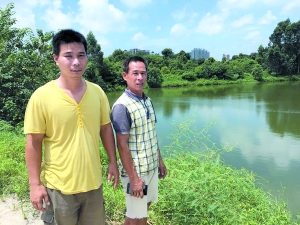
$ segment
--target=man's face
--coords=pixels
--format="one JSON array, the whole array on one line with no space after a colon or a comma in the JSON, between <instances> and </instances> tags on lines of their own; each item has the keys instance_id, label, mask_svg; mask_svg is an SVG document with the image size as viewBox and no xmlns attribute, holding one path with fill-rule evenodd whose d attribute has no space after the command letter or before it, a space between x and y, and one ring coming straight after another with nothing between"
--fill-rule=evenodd
<instances>
[{"instance_id":1,"label":"man's face","mask_svg":"<svg viewBox=\"0 0 300 225\"><path fill-rule=\"evenodd\" d=\"M130 62L129 65L129 69L128 73L123 72L122 74L123 78L127 83L127 86L129 90L137 95L142 96L143 89L146 83L147 79L147 73L145 65L143 62L137 61L139 62Z\"/></svg>"},{"instance_id":2,"label":"man's face","mask_svg":"<svg viewBox=\"0 0 300 225\"><path fill-rule=\"evenodd\" d=\"M72 79L76 79L81 78L84 73L86 69L87 63L88 62L86 53L84 47L82 43L72 42L74 43L62 44L61 43L59 56L54 55L54 60L56 64L60 69L61 75L67 79L71 78Z\"/></svg>"}]
</instances>

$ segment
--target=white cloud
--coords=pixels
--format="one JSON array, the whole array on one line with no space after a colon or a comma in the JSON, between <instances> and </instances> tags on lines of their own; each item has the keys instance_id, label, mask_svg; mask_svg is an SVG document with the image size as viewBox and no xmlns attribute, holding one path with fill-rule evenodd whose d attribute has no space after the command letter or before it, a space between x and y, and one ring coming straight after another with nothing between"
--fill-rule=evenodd
<instances>
[{"instance_id":1,"label":"white cloud","mask_svg":"<svg viewBox=\"0 0 300 225\"><path fill-rule=\"evenodd\" d=\"M176 10L176 11L172 13L173 18L177 19L178 20L183 20L187 15L186 7L185 7L181 10Z\"/></svg>"},{"instance_id":2,"label":"white cloud","mask_svg":"<svg viewBox=\"0 0 300 225\"><path fill-rule=\"evenodd\" d=\"M21 13L16 14L15 18L17 19L16 26L16 27L21 28L30 28L35 29L35 16L31 10L26 8L22 10Z\"/></svg>"},{"instance_id":3,"label":"white cloud","mask_svg":"<svg viewBox=\"0 0 300 225\"><path fill-rule=\"evenodd\" d=\"M52 2L52 6L56 8L62 8L62 0L55 0Z\"/></svg>"},{"instance_id":4,"label":"white cloud","mask_svg":"<svg viewBox=\"0 0 300 225\"><path fill-rule=\"evenodd\" d=\"M63 29L72 27L72 15L65 14L60 11L59 9L54 9L56 8L50 9L50 8L46 10L45 14L42 18L45 22L46 20L47 25L50 29L51 30L56 31L59 29Z\"/></svg>"},{"instance_id":5,"label":"white cloud","mask_svg":"<svg viewBox=\"0 0 300 225\"><path fill-rule=\"evenodd\" d=\"M49 0L13 0L15 1L9 0L1 0L1 8L5 8L9 3L13 3L16 9L17 8L21 8L21 6L25 9L31 9L37 6L43 6L49 4L50 4L51 1Z\"/></svg>"},{"instance_id":6,"label":"white cloud","mask_svg":"<svg viewBox=\"0 0 300 225\"><path fill-rule=\"evenodd\" d=\"M36 25L35 20L42 20L46 22L48 28L55 30L62 28L66 28L71 26L73 19L69 14L65 14L61 11L62 7L62 1L60 0L51 1L47 0L16 0L12 3L14 3L14 7L13 11L16 11L15 17L17 20L16 27L23 28L28 27L34 30L36 29ZM41 18L37 18L34 12L39 6L48 6ZM9 3L10 1L4 0L4 3L7 2ZM3 2L0 3L3 4Z\"/></svg>"},{"instance_id":7,"label":"white cloud","mask_svg":"<svg viewBox=\"0 0 300 225\"><path fill-rule=\"evenodd\" d=\"M294 0L292 1L288 1L288 3L287 4L283 6L282 11L282 12L286 14L292 11L297 11L295 10L299 11L300 7L300 1L298 0Z\"/></svg>"},{"instance_id":8,"label":"white cloud","mask_svg":"<svg viewBox=\"0 0 300 225\"><path fill-rule=\"evenodd\" d=\"M14 9L13 7L12 11L16 12L14 16L17 20L15 26L19 28L30 28L35 29L35 16L32 10L39 2L28 2L20 0L16 0L12 3L14 3ZM2 9L6 8L9 3L13 1L10 0L2 0L1 3L1 5L3 5Z\"/></svg>"},{"instance_id":9,"label":"white cloud","mask_svg":"<svg viewBox=\"0 0 300 225\"><path fill-rule=\"evenodd\" d=\"M217 128L220 133L227 127L228 131L228 119L229 123L233 117L235 124L231 131L223 132L220 138L220 143L228 143L231 145L235 144L243 158L249 163L254 163L259 160L275 162L276 166L282 169L289 169L291 163L300 160L300 154L298 144L299 141L287 136L284 139L280 138L274 138L274 135L268 129L262 126L258 127L255 125L251 126L251 121L245 130L243 126L238 125L240 120L245 120L242 118L249 118L246 120L252 121L257 116L255 112L251 112L248 110L240 110L237 108L239 103L239 99L232 99L232 103L230 107L221 111L219 107L202 107L198 116L203 119L211 120L212 116L216 118L227 118L227 120L219 120ZM271 142L266 140L273 140Z\"/></svg>"},{"instance_id":10,"label":"white cloud","mask_svg":"<svg viewBox=\"0 0 300 225\"><path fill-rule=\"evenodd\" d=\"M135 34L132 39L134 40L132 41L138 42L147 40L147 37L140 32L136 34Z\"/></svg>"},{"instance_id":11,"label":"white cloud","mask_svg":"<svg viewBox=\"0 0 300 225\"><path fill-rule=\"evenodd\" d=\"M100 1L96 0L79 0L78 4L79 6L79 14L76 18L76 22L80 24L88 30L92 30L96 32L102 33L106 33L110 31L121 31L126 28L127 20L125 14L116 8L112 5L108 3L108 0L104 0Z\"/></svg>"},{"instance_id":12,"label":"white cloud","mask_svg":"<svg viewBox=\"0 0 300 225\"><path fill-rule=\"evenodd\" d=\"M244 9L249 7L257 2L257 0L221 0L217 2L217 4L221 11L230 11L232 9Z\"/></svg>"},{"instance_id":13,"label":"white cloud","mask_svg":"<svg viewBox=\"0 0 300 225\"><path fill-rule=\"evenodd\" d=\"M249 32L244 38L246 40L251 40L260 38L260 32L258 31L251 31L253 32Z\"/></svg>"},{"instance_id":14,"label":"white cloud","mask_svg":"<svg viewBox=\"0 0 300 225\"><path fill-rule=\"evenodd\" d=\"M25 1L23 0L22 2L29 7L34 7L38 5L43 5L41 6L45 5L50 4L51 1L49 0L25 0ZM16 2L15 0L14 2Z\"/></svg>"},{"instance_id":15,"label":"white cloud","mask_svg":"<svg viewBox=\"0 0 300 225\"><path fill-rule=\"evenodd\" d=\"M170 34L176 36L180 36L187 33L187 30L185 26L179 23L177 24L175 24L171 29Z\"/></svg>"},{"instance_id":16,"label":"white cloud","mask_svg":"<svg viewBox=\"0 0 300 225\"><path fill-rule=\"evenodd\" d=\"M160 31L162 29L161 26L157 26L156 29L156 31Z\"/></svg>"},{"instance_id":17,"label":"white cloud","mask_svg":"<svg viewBox=\"0 0 300 225\"><path fill-rule=\"evenodd\" d=\"M194 22L197 17L199 16L198 12L193 12L187 9L188 8L187 5L185 5L182 10L177 10L172 13L172 17L176 20L180 21L187 20L191 22Z\"/></svg>"},{"instance_id":18,"label":"white cloud","mask_svg":"<svg viewBox=\"0 0 300 225\"><path fill-rule=\"evenodd\" d=\"M271 22L276 20L277 18L277 17L273 15L271 11L268 11L263 17L259 19L259 24L263 24L265 25L271 23Z\"/></svg>"},{"instance_id":19,"label":"white cloud","mask_svg":"<svg viewBox=\"0 0 300 225\"><path fill-rule=\"evenodd\" d=\"M104 48L107 47L111 47L111 43L112 44L110 39L105 38L103 35L97 35L96 33L95 37L98 42L101 46L101 50L103 51L103 46Z\"/></svg>"},{"instance_id":20,"label":"white cloud","mask_svg":"<svg viewBox=\"0 0 300 225\"><path fill-rule=\"evenodd\" d=\"M74 21L73 16L70 14L64 14L62 11L62 1L60 0L54 0L50 6L49 4L48 10L47 8L43 17L42 15L42 20L44 20L47 24L47 25L51 30L56 31L59 29L61 29L70 28L72 25L72 21Z\"/></svg>"},{"instance_id":21,"label":"white cloud","mask_svg":"<svg viewBox=\"0 0 300 225\"><path fill-rule=\"evenodd\" d=\"M210 35L218 33L222 31L223 26L223 22L225 18L221 15L216 15L218 14L213 15L209 13L207 13L204 17L199 23L198 27L196 28L196 32L198 32Z\"/></svg>"},{"instance_id":22,"label":"white cloud","mask_svg":"<svg viewBox=\"0 0 300 225\"><path fill-rule=\"evenodd\" d=\"M121 0L121 2L131 8L137 8L137 7L145 5L151 3L151 0Z\"/></svg>"},{"instance_id":23,"label":"white cloud","mask_svg":"<svg viewBox=\"0 0 300 225\"><path fill-rule=\"evenodd\" d=\"M274 6L283 5L288 1L285 0L263 0L264 3L270 6Z\"/></svg>"},{"instance_id":24,"label":"white cloud","mask_svg":"<svg viewBox=\"0 0 300 225\"><path fill-rule=\"evenodd\" d=\"M252 24L253 22L253 15L248 14L250 15L246 15L241 18L238 20L232 22L231 25L233 27L238 28L236 27L241 27L247 24Z\"/></svg>"}]
</instances>

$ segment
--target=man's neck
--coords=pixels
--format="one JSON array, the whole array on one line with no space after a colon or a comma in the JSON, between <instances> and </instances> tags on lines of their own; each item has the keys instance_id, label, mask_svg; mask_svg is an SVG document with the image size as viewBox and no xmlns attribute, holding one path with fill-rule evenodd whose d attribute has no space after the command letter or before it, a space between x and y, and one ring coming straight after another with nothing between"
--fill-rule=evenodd
<instances>
[{"instance_id":1,"label":"man's neck","mask_svg":"<svg viewBox=\"0 0 300 225\"><path fill-rule=\"evenodd\" d=\"M55 80L55 83L62 89L71 91L75 91L75 92L82 89L85 85L85 81L81 78L75 79L65 79L65 78L61 76Z\"/></svg>"}]
</instances>

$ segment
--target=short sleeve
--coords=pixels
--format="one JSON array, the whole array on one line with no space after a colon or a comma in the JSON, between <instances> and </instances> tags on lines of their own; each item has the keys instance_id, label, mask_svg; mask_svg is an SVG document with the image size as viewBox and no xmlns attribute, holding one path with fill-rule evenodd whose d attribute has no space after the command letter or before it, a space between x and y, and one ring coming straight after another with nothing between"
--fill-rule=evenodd
<instances>
[{"instance_id":1,"label":"short sleeve","mask_svg":"<svg viewBox=\"0 0 300 225\"><path fill-rule=\"evenodd\" d=\"M45 117L43 111L43 107L44 108L42 103L40 100L39 93L38 95L35 91L31 97L27 105L24 120L24 133L26 134L35 133L33 134L40 133L45 133L46 131L46 124Z\"/></svg>"},{"instance_id":2,"label":"short sleeve","mask_svg":"<svg viewBox=\"0 0 300 225\"><path fill-rule=\"evenodd\" d=\"M131 125L131 119L129 113L127 109L124 105L120 104L116 104L118 105L114 105L114 106L111 113L111 121L113 125L114 129L117 134L129 134L130 129Z\"/></svg>"}]
</instances>

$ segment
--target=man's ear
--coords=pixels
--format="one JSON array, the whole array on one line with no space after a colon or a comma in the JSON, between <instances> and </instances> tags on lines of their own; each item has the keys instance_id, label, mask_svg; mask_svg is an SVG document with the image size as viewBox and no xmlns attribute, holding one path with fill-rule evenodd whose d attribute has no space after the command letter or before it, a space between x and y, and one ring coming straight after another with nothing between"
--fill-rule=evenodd
<instances>
[{"instance_id":1,"label":"man's ear","mask_svg":"<svg viewBox=\"0 0 300 225\"><path fill-rule=\"evenodd\" d=\"M56 64L57 64L58 56L55 54L53 54L53 58Z\"/></svg>"},{"instance_id":2,"label":"man's ear","mask_svg":"<svg viewBox=\"0 0 300 225\"><path fill-rule=\"evenodd\" d=\"M125 81L126 81L127 77L127 73L126 72L122 72L122 76Z\"/></svg>"}]
</instances>

